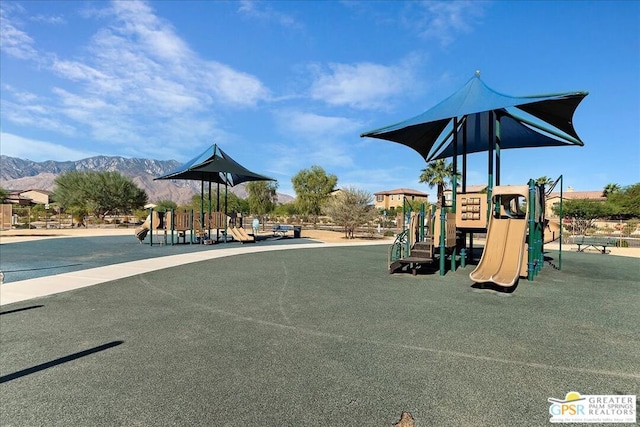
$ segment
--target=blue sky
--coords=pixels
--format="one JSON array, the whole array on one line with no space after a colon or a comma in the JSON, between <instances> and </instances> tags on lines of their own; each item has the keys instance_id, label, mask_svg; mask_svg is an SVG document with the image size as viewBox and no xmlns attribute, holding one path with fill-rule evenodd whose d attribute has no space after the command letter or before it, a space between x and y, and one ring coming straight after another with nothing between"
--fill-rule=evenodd
<instances>
[{"instance_id":1,"label":"blue sky","mask_svg":"<svg viewBox=\"0 0 640 427\"><path fill-rule=\"evenodd\" d=\"M574 126L586 146L505 150L502 157L502 184L519 184L544 175L555 179L563 173L565 185L578 191L599 190L609 183L628 185L640 181L640 1L449 2L353 1L159 1L153 2L1 1L0 77L0 153L32 160L76 160L96 154L187 161L214 142L249 169L278 179L279 192L293 195L291 176L315 164L338 176L338 187L352 186L373 192L407 186L434 195L435 191L417 181L425 162L415 151L396 143L359 137L361 133L421 114L456 91L479 69L484 82L496 91L514 96L583 90L590 92L574 114ZM487 183L487 154L469 155L468 184Z\"/></svg>"}]
</instances>

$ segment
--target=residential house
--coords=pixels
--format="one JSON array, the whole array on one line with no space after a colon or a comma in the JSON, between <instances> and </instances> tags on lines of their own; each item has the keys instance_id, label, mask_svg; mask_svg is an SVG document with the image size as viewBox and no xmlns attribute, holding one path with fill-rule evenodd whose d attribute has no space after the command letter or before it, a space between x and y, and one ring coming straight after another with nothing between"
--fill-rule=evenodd
<instances>
[{"instance_id":1,"label":"residential house","mask_svg":"<svg viewBox=\"0 0 640 427\"><path fill-rule=\"evenodd\" d=\"M606 199L602 190L598 191L574 191L572 187L568 187L562 194L564 200L586 199L590 200L605 201ZM560 192L553 192L546 197L545 216L548 218L557 218L558 216L553 211L554 206L560 203Z\"/></svg>"},{"instance_id":2,"label":"residential house","mask_svg":"<svg viewBox=\"0 0 640 427\"><path fill-rule=\"evenodd\" d=\"M374 193L375 199L375 209L386 210L393 208L402 209L404 199L411 201L419 201L424 203L428 203L428 194L420 191L406 188L399 188L394 190L382 191Z\"/></svg>"},{"instance_id":3,"label":"residential house","mask_svg":"<svg viewBox=\"0 0 640 427\"><path fill-rule=\"evenodd\" d=\"M28 206L37 204L46 205L51 202L51 195L54 194L50 191L44 190L31 189L29 190L7 190L7 196L4 203L23 206Z\"/></svg>"}]
</instances>

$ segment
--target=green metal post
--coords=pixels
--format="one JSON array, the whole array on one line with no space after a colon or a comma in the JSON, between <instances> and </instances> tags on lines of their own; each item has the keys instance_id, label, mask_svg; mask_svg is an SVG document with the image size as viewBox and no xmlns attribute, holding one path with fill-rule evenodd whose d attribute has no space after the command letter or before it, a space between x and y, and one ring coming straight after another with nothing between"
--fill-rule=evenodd
<instances>
[{"instance_id":1,"label":"green metal post","mask_svg":"<svg viewBox=\"0 0 640 427\"><path fill-rule=\"evenodd\" d=\"M443 276L445 275L445 254L446 250L445 243L446 211L444 207L445 206L441 206L440 219L440 243L439 241L440 247L440 264L439 262L440 270L440 275Z\"/></svg>"},{"instance_id":2,"label":"green metal post","mask_svg":"<svg viewBox=\"0 0 640 427\"><path fill-rule=\"evenodd\" d=\"M494 125L493 114L490 110L489 114L489 129L488 152L488 178L487 193L488 215L492 214L491 213L491 204L493 187L494 179L493 171L494 163L493 164L494 151ZM479 120L476 120L476 136L479 137Z\"/></svg>"},{"instance_id":3,"label":"green metal post","mask_svg":"<svg viewBox=\"0 0 640 427\"><path fill-rule=\"evenodd\" d=\"M227 228L227 223L226 219L228 214L228 182L227 175L225 172L225 217L224 234L225 244L227 241L226 236L228 231ZM217 240L216 241L219 239L218 230L216 232L217 236Z\"/></svg>"},{"instance_id":4,"label":"green metal post","mask_svg":"<svg viewBox=\"0 0 640 427\"><path fill-rule=\"evenodd\" d=\"M153 217L152 212L153 214L153 208L149 208L150 227L149 233L150 235L150 246L153 246Z\"/></svg>"},{"instance_id":5,"label":"green metal post","mask_svg":"<svg viewBox=\"0 0 640 427\"><path fill-rule=\"evenodd\" d=\"M424 221L425 219L425 207L424 203L421 203L420 210L420 240L422 243L425 239Z\"/></svg>"},{"instance_id":6,"label":"green metal post","mask_svg":"<svg viewBox=\"0 0 640 427\"><path fill-rule=\"evenodd\" d=\"M208 195L209 193L208 200L208 218L209 218L207 230L207 235L210 240L211 238L211 220L212 206L211 185L211 181L209 181L208 186Z\"/></svg>"},{"instance_id":7,"label":"green metal post","mask_svg":"<svg viewBox=\"0 0 640 427\"><path fill-rule=\"evenodd\" d=\"M536 273L539 273L542 269L544 265L544 217L543 212L545 207L544 198L544 186L538 186L537 189L538 193L536 196L538 203L536 206L540 207L541 211L537 213L536 217L537 221L537 228L538 232L537 235L538 241L537 245L538 249L538 262L537 266Z\"/></svg>"},{"instance_id":8,"label":"green metal post","mask_svg":"<svg viewBox=\"0 0 640 427\"><path fill-rule=\"evenodd\" d=\"M193 225L194 219L194 212L192 208L190 218L191 216L190 225L190 244L193 244L194 242L194 223Z\"/></svg>"},{"instance_id":9,"label":"green metal post","mask_svg":"<svg viewBox=\"0 0 640 427\"><path fill-rule=\"evenodd\" d=\"M201 181L201 194L200 213L200 227L204 227L204 181Z\"/></svg>"},{"instance_id":10,"label":"green metal post","mask_svg":"<svg viewBox=\"0 0 640 427\"><path fill-rule=\"evenodd\" d=\"M535 188L533 179L529 179L529 183L528 212L529 231L528 236L528 251L527 276L529 281L533 281L534 277L535 249L534 245L535 239Z\"/></svg>"},{"instance_id":11,"label":"green metal post","mask_svg":"<svg viewBox=\"0 0 640 427\"><path fill-rule=\"evenodd\" d=\"M452 203L451 212L455 214L456 213L457 199L457 174L458 170L457 166L458 146L458 118L454 116L453 123L454 127L453 140L453 163L452 192ZM451 271L456 271L456 263L457 247L458 246L454 245L451 256Z\"/></svg>"},{"instance_id":12,"label":"green metal post","mask_svg":"<svg viewBox=\"0 0 640 427\"><path fill-rule=\"evenodd\" d=\"M171 245L174 245L174 239L175 221L175 209L171 209L171 215L172 221L171 228L170 233L171 231Z\"/></svg>"},{"instance_id":13,"label":"green metal post","mask_svg":"<svg viewBox=\"0 0 640 427\"><path fill-rule=\"evenodd\" d=\"M467 136L468 120L468 116L464 116L463 119L464 121L462 139L462 193L466 193L467 189ZM467 232L465 229L462 233L464 244L461 254L461 258L463 256L462 267L466 266L467 257L469 256L466 249L467 237Z\"/></svg>"},{"instance_id":14,"label":"green metal post","mask_svg":"<svg viewBox=\"0 0 640 427\"><path fill-rule=\"evenodd\" d=\"M405 243L405 256L410 256L410 239L411 241L410 233L412 233L412 230L408 227L410 227L410 220L412 209L410 204L408 207L405 214L405 205L407 201L406 198L403 198L403 221L405 224L404 230L408 230L407 235L407 237ZM406 224L406 219L407 215L409 219L409 224Z\"/></svg>"},{"instance_id":15,"label":"green metal post","mask_svg":"<svg viewBox=\"0 0 640 427\"><path fill-rule=\"evenodd\" d=\"M562 268L562 253L563 231L564 226L563 213L563 174L560 177L560 211L559 215L560 221L560 231L559 254L559 265L558 269L561 270Z\"/></svg>"}]
</instances>

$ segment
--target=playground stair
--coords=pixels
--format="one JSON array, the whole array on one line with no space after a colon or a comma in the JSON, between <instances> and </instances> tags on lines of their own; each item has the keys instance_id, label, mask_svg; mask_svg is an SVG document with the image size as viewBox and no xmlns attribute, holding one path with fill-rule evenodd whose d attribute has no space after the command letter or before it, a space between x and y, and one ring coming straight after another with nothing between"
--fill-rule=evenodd
<instances>
[{"instance_id":1,"label":"playground stair","mask_svg":"<svg viewBox=\"0 0 640 427\"><path fill-rule=\"evenodd\" d=\"M393 273L406 267L410 268L413 275L417 275L417 269L420 264L429 264L433 262L433 257L434 253L433 246L433 240L431 236L426 236L424 241L416 242L411 249L409 256L397 260L391 263L389 267L389 273Z\"/></svg>"}]
</instances>

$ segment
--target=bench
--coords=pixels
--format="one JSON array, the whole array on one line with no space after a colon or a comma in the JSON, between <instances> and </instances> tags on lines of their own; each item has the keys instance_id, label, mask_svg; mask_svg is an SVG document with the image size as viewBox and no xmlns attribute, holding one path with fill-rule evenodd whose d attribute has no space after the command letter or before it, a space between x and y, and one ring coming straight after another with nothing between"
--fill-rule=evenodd
<instances>
[{"instance_id":1,"label":"bench","mask_svg":"<svg viewBox=\"0 0 640 427\"><path fill-rule=\"evenodd\" d=\"M598 250L603 254L607 254L607 247L615 246L617 242L616 239L609 238L603 237L595 237L581 236L576 238L574 242L578 247L578 252L584 252L585 249L592 247Z\"/></svg>"},{"instance_id":2,"label":"bench","mask_svg":"<svg viewBox=\"0 0 640 427\"><path fill-rule=\"evenodd\" d=\"M279 224L274 226L272 230L274 235L275 236L279 236L283 237L290 231L294 231L294 227L291 225L281 225Z\"/></svg>"}]
</instances>

